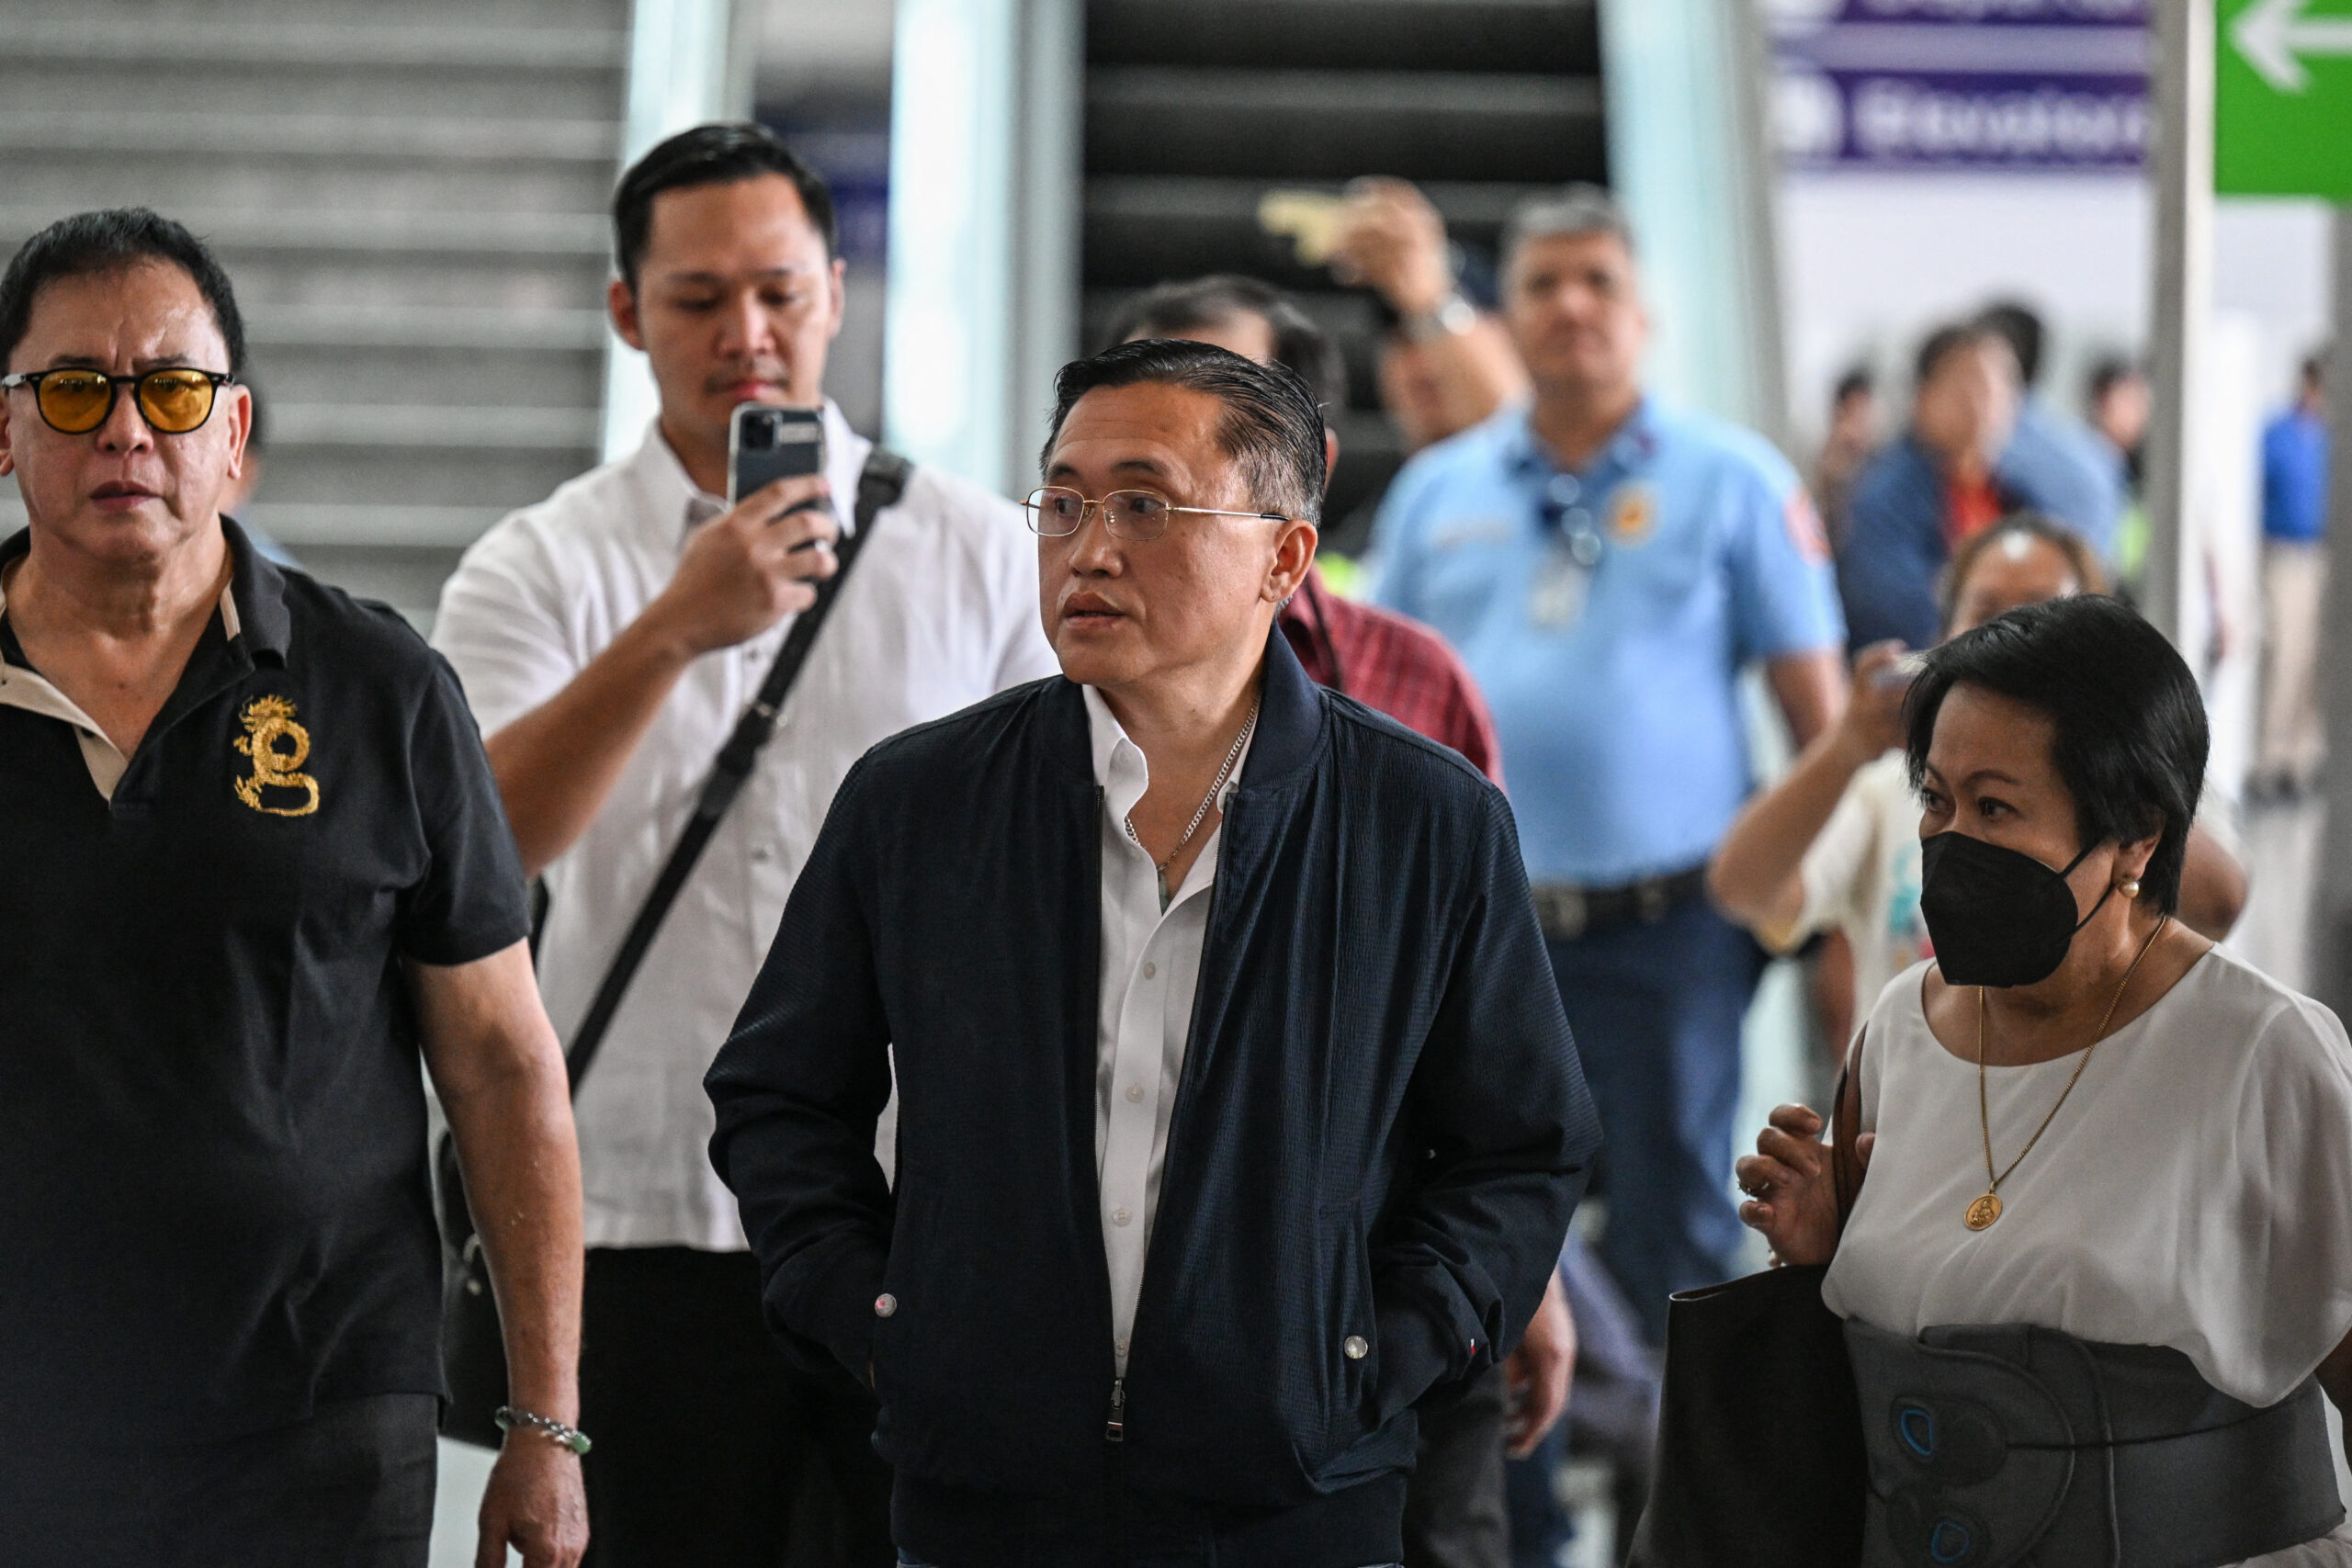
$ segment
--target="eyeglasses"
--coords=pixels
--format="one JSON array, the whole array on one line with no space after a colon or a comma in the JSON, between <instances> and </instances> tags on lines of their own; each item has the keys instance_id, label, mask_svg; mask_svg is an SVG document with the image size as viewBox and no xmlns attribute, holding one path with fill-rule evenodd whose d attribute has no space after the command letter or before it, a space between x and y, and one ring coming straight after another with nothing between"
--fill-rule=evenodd
<instances>
[{"instance_id":1,"label":"eyeglasses","mask_svg":"<svg viewBox=\"0 0 2352 1568\"><path fill-rule=\"evenodd\" d=\"M57 368L0 377L0 389L32 389L43 422L62 434L85 434L102 427L113 412L119 388L136 387L135 402L149 424L159 433L190 434L206 423L214 407L218 388L234 382L231 375L187 367L165 367L136 376L113 376L86 368Z\"/></svg>"},{"instance_id":2,"label":"eyeglasses","mask_svg":"<svg viewBox=\"0 0 2352 1568\"><path fill-rule=\"evenodd\" d=\"M1250 517L1280 522L1289 521L1282 513L1182 506L1147 491L1118 491L1094 502L1070 489L1046 486L1031 492L1023 506L1031 530L1043 537L1065 537L1081 529L1089 510L1099 508L1107 529L1113 536L1134 542L1148 542L1162 536L1171 514L1180 513Z\"/></svg>"}]
</instances>

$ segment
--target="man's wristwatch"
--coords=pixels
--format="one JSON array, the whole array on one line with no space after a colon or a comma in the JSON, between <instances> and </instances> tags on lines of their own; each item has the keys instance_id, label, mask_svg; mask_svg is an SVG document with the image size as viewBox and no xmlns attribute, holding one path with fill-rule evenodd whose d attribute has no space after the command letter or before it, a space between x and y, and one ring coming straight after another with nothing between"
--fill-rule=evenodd
<instances>
[{"instance_id":1,"label":"man's wristwatch","mask_svg":"<svg viewBox=\"0 0 2352 1568\"><path fill-rule=\"evenodd\" d=\"M1407 318L1404 323L1407 334L1417 342L1445 335L1461 335L1469 332L1477 321L1477 310L1457 288L1452 289L1433 310Z\"/></svg>"},{"instance_id":2,"label":"man's wristwatch","mask_svg":"<svg viewBox=\"0 0 2352 1568\"><path fill-rule=\"evenodd\" d=\"M579 1456L586 1456L592 1446L591 1440L576 1428L550 1418L508 1405L500 1405L493 1414L493 1418L501 1432L508 1432L519 1427L543 1437Z\"/></svg>"}]
</instances>

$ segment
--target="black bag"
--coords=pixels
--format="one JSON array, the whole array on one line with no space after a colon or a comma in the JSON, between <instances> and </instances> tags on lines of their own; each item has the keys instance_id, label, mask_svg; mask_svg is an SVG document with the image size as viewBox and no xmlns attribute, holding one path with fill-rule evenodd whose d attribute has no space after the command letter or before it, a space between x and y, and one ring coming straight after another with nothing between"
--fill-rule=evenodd
<instances>
[{"instance_id":1,"label":"black bag","mask_svg":"<svg viewBox=\"0 0 2352 1568\"><path fill-rule=\"evenodd\" d=\"M1855 1386L1841 1321L1820 1299L1826 1266L1781 1268L1670 1298L1662 1406L1650 1494L1635 1535L1628 1568L1849 1568L1861 1558L1867 1467ZM1837 1147L1834 1164L1841 1223L1859 1187L1860 1167L1853 1154L1861 1040L1856 1040L1833 1101Z\"/></svg>"},{"instance_id":2,"label":"black bag","mask_svg":"<svg viewBox=\"0 0 2352 1568\"><path fill-rule=\"evenodd\" d=\"M861 474L853 531L837 545L838 570L818 587L814 604L797 618L754 699L714 761L695 810L616 953L566 1055L568 1077L574 1098L638 968L675 898L774 731L776 718L882 510L899 502L912 468L908 460L875 446ZM443 1368L450 1396L444 1409L440 1431L449 1438L496 1450L503 1440L493 1413L507 1401L506 1364L502 1329L481 1239L472 1222L452 1135L444 1132L434 1156L444 1249L442 1327Z\"/></svg>"}]
</instances>

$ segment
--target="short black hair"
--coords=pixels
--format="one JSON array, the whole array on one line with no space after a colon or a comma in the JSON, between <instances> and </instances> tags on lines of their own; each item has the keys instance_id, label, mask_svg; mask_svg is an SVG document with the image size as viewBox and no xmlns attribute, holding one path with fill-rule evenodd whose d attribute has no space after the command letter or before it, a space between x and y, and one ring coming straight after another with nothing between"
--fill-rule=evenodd
<instances>
[{"instance_id":1,"label":"short black hair","mask_svg":"<svg viewBox=\"0 0 2352 1568\"><path fill-rule=\"evenodd\" d=\"M2303 357L2299 367L2303 387L2315 389L2324 386L2328 349L2323 348L2314 350Z\"/></svg>"},{"instance_id":2,"label":"short black hair","mask_svg":"<svg viewBox=\"0 0 2352 1568\"><path fill-rule=\"evenodd\" d=\"M2055 728L2052 761L2075 802L2080 848L2158 834L2158 844L2142 878L2143 897L2165 914L2176 910L2188 838L2202 789L2210 740L2205 708L2196 681L2172 645L2138 614L2114 598L2084 594L2018 607L1928 652L1905 701L1907 767L1915 788L1922 780L1938 715L1951 689L1965 684L2014 699L2050 717Z\"/></svg>"},{"instance_id":3,"label":"short black hair","mask_svg":"<svg viewBox=\"0 0 2352 1568\"><path fill-rule=\"evenodd\" d=\"M1177 337L1250 313L1264 319L1272 337L1272 359L1299 376L1326 412L1345 405L1347 389L1346 365L1338 345L1287 293L1261 280L1238 274L1218 274L1182 282L1164 282L1129 300L1114 318L1105 348L1141 337Z\"/></svg>"},{"instance_id":4,"label":"short black hair","mask_svg":"<svg viewBox=\"0 0 2352 1568\"><path fill-rule=\"evenodd\" d=\"M181 224L142 207L85 211L55 221L26 240L0 277L0 370L4 370L29 328L34 300L44 285L62 279L112 272L150 260L176 265L187 275L208 304L225 344L230 377L242 377L245 357L245 332L229 277L209 248Z\"/></svg>"},{"instance_id":5,"label":"short black hair","mask_svg":"<svg viewBox=\"0 0 2352 1568\"><path fill-rule=\"evenodd\" d=\"M1868 366L1855 366L1843 372L1833 385L1832 408L1843 405L1852 396L1873 394L1875 390L1875 375Z\"/></svg>"},{"instance_id":6,"label":"short black hair","mask_svg":"<svg viewBox=\"0 0 2352 1568\"><path fill-rule=\"evenodd\" d=\"M2013 300L1996 301L1981 311L1974 324L2007 340L2015 356L2022 382L2029 388L2037 385L2042 365L2046 331L2040 315L2022 301Z\"/></svg>"},{"instance_id":7,"label":"short black hair","mask_svg":"<svg viewBox=\"0 0 2352 1568\"><path fill-rule=\"evenodd\" d=\"M829 260L838 254L838 222L831 191L825 181L769 129L754 122L715 122L694 127L657 143L623 174L613 200L616 266L632 293L650 243L654 198L663 192L684 188L731 184L774 174L790 180L811 224L822 237Z\"/></svg>"},{"instance_id":8,"label":"short black hair","mask_svg":"<svg viewBox=\"0 0 2352 1568\"><path fill-rule=\"evenodd\" d=\"M1982 326L1973 323L1943 325L1931 332L1920 344L1914 360L1914 390L1930 380L1946 360L1956 353L1984 344L1996 335Z\"/></svg>"},{"instance_id":9,"label":"short black hair","mask_svg":"<svg viewBox=\"0 0 2352 1568\"><path fill-rule=\"evenodd\" d=\"M1089 391L1148 383L1168 384L1203 392L1223 400L1227 412L1218 433L1220 448L1241 466L1255 506L1309 522L1319 522L1327 476L1323 422L1311 391L1296 373L1282 364L1264 365L1214 345L1188 340L1145 339L1114 346L1064 366L1055 379L1057 400L1039 466L1047 465L1069 411Z\"/></svg>"}]
</instances>

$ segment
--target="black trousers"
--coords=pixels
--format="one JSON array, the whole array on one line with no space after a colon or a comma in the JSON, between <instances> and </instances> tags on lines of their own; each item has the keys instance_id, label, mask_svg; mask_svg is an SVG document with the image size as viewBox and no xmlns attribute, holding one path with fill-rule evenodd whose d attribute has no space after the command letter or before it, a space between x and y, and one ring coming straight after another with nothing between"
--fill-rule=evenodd
<instances>
[{"instance_id":1,"label":"black trousers","mask_svg":"<svg viewBox=\"0 0 2352 1568\"><path fill-rule=\"evenodd\" d=\"M0 1560L14 1568L426 1568L435 1491L438 1400L431 1394L389 1394L321 1404L306 1422L225 1439L169 1444L51 1446L0 1457Z\"/></svg>"},{"instance_id":2,"label":"black trousers","mask_svg":"<svg viewBox=\"0 0 2352 1568\"><path fill-rule=\"evenodd\" d=\"M592 1535L588 1562L594 1568L888 1568L897 1561L889 1533L890 1472L870 1446L877 1410L871 1393L844 1371L816 1376L795 1368L774 1341L762 1314L756 1261L747 1253L712 1253L682 1247L592 1248L587 1255L581 1379L582 1426L594 1443L584 1462Z\"/></svg>"},{"instance_id":3,"label":"black trousers","mask_svg":"<svg viewBox=\"0 0 2352 1568\"><path fill-rule=\"evenodd\" d=\"M1404 1568L1509 1568L1511 1546L1505 1498L1505 1427L1509 1403L1507 1376L1498 1365L1481 1376L1455 1404L1420 1416L1417 1466L1407 1485L1403 1528Z\"/></svg>"}]
</instances>

